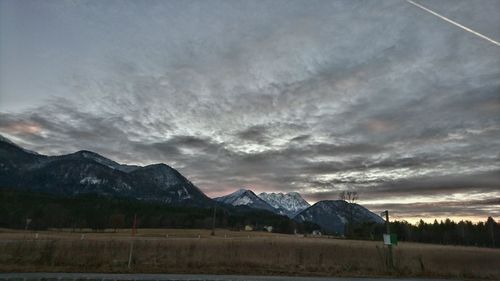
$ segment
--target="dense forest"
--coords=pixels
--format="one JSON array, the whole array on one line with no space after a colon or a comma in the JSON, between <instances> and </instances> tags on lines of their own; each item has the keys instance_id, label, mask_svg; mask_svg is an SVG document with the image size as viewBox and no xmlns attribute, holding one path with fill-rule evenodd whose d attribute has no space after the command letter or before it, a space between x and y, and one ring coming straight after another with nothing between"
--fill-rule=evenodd
<instances>
[{"instance_id":1,"label":"dense forest","mask_svg":"<svg viewBox=\"0 0 500 281\"><path fill-rule=\"evenodd\" d=\"M439 222L436 220L432 223L426 223L422 220L416 225L403 221L398 221L391 223L391 231L397 234L399 240L406 241L430 243L456 245L466 245L486 247L500 247L500 224L495 221L492 217L488 217L485 222L472 223L471 221L465 221L455 222L449 219Z\"/></svg>"},{"instance_id":2,"label":"dense forest","mask_svg":"<svg viewBox=\"0 0 500 281\"><path fill-rule=\"evenodd\" d=\"M416 224L412 224L406 221L394 221L390 223L390 227L391 233L395 233L399 241L427 243L451 245L458 245L488 247L493 247L500 248L500 224L495 221L492 217L488 217L485 222L474 223L470 221L465 221L455 222L449 219L439 222L436 220L432 223L427 223L422 220ZM386 231L386 226L377 224L369 223L371 224L362 224L353 226L353 230L346 237L352 239L382 240L382 236Z\"/></svg>"},{"instance_id":3,"label":"dense forest","mask_svg":"<svg viewBox=\"0 0 500 281\"><path fill-rule=\"evenodd\" d=\"M137 215L137 226L141 228L211 228L213 223L213 208L198 208L174 206L122 198L112 198L100 196L93 194L83 194L69 198L40 193L0 189L0 227L9 228L40 230L50 228L71 228L77 231L81 229L91 229L95 231L101 231L105 229L128 228L132 227L134 215ZM309 232L319 227L315 224L303 223L298 223L286 217L277 215L267 211L262 211L246 208L237 208L219 205L216 209L216 227L237 230L241 230L247 225L251 225L258 230L267 225L273 226L273 231L281 233L292 233L296 230L302 233Z\"/></svg>"}]
</instances>

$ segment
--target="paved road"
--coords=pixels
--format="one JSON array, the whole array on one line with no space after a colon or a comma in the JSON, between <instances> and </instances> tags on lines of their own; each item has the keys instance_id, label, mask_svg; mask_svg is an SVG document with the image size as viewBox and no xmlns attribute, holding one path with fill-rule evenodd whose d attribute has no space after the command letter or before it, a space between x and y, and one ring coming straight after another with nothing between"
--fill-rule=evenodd
<instances>
[{"instance_id":1,"label":"paved road","mask_svg":"<svg viewBox=\"0 0 500 281\"><path fill-rule=\"evenodd\" d=\"M252 276L230 275L201 275L167 274L107 274L85 273L0 273L0 281L61 281L82 281L86 279L89 281L122 281L143 280L174 281L231 281L370 281L368 280L383 281L444 281L444 279L410 279L372 278L331 278L309 277L293 277L271 276Z\"/></svg>"}]
</instances>

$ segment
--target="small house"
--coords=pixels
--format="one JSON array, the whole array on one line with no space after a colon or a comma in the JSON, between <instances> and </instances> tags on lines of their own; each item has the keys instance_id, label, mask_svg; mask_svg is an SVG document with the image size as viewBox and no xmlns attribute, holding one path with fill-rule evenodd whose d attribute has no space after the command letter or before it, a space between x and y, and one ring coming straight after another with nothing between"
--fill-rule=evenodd
<instances>
[{"instance_id":1,"label":"small house","mask_svg":"<svg viewBox=\"0 0 500 281\"><path fill-rule=\"evenodd\" d=\"M313 230L312 232L312 236L321 236L322 234L320 230Z\"/></svg>"}]
</instances>

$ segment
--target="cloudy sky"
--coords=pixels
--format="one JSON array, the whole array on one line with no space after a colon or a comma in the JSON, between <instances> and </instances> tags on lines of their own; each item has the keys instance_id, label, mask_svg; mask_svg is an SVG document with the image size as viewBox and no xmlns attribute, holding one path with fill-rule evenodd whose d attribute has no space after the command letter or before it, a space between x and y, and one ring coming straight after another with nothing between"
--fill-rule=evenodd
<instances>
[{"instance_id":1,"label":"cloudy sky","mask_svg":"<svg viewBox=\"0 0 500 281\"><path fill-rule=\"evenodd\" d=\"M27 148L49 155L68 153L83 149L92 150L119 162L143 165L164 162L177 169L210 196L222 195L244 186L255 191L298 191L311 203L325 199L337 199L340 190L356 190L360 195L360 203L375 211L390 209L396 217L409 219L446 217L483 220L490 214L500 220L500 47L416 7L403 0L367 1L296 1L290 0L190 1L35 1L0 0L0 133ZM469 1L465 0L434 1L421 0L417 2L494 40L500 41L500 0Z\"/></svg>"}]
</instances>

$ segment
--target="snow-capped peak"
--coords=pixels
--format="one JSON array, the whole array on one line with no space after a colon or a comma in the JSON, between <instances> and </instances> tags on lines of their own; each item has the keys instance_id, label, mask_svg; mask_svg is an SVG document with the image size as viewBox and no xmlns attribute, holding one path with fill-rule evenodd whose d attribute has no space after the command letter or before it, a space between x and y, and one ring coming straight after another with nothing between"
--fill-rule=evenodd
<instances>
[{"instance_id":1,"label":"snow-capped peak","mask_svg":"<svg viewBox=\"0 0 500 281\"><path fill-rule=\"evenodd\" d=\"M259 194L259 197L265 201L274 208L280 211L280 213L291 217L295 216L298 213L308 208L310 204L302 198L300 194L296 192L284 193L268 193L264 192Z\"/></svg>"},{"instance_id":2,"label":"snow-capped peak","mask_svg":"<svg viewBox=\"0 0 500 281\"><path fill-rule=\"evenodd\" d=\"M247 206L252 208L261 209L272 211L275 209L267 203L256 195L253 191L246 189L242 188L232 193L222 197L214 198L216 201L235 206Z\"/></svg>"}]
</instances>

